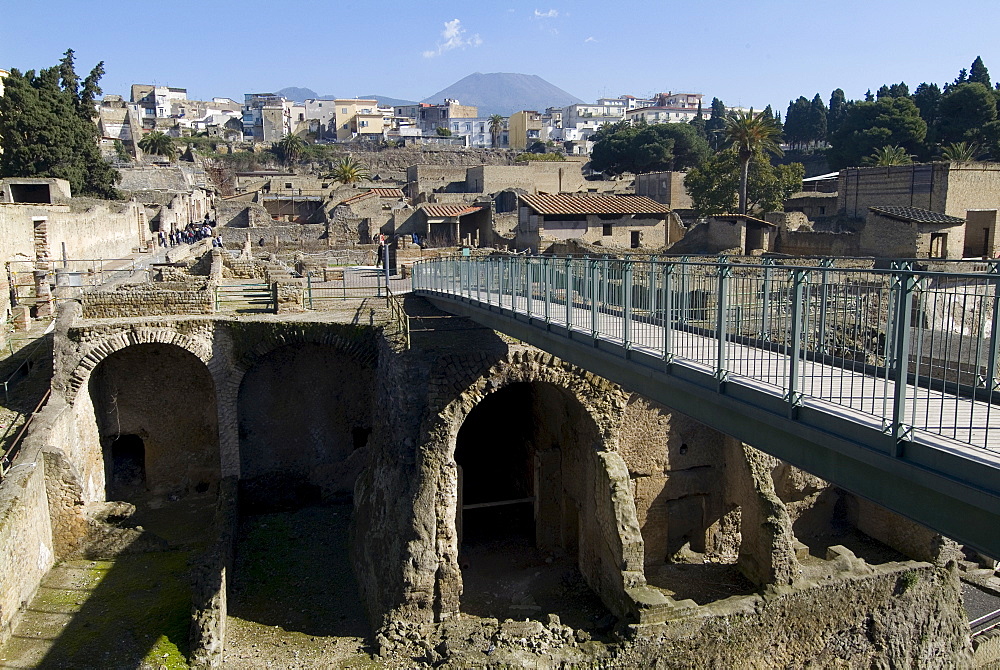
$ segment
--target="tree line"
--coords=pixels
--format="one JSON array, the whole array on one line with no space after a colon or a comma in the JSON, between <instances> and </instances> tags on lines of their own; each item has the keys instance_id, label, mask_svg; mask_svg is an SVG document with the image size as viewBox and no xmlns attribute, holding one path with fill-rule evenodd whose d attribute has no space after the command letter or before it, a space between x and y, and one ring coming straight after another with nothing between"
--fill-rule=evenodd
<instances>
[{"instance_id":1,"label":"tree line","mask_svg":"<svg viewBox=\"0 0 1000 670\"><path fill-rule=\"evenodd\" d=\"M1000 159L1000 83L994 85L982 57L977 57L969 69L962 68L954 81L944 84L922 82L911 93L907 83L883 84L874 94L868 89L863 100L846 100L843 89L837 88L832 92L827 106L818 93L810 100L803 96L789 103L783 125L785 141L794 148L825 147L830 169L878 163L903 163L912 161Z\"/></svg>"}]
</instances>

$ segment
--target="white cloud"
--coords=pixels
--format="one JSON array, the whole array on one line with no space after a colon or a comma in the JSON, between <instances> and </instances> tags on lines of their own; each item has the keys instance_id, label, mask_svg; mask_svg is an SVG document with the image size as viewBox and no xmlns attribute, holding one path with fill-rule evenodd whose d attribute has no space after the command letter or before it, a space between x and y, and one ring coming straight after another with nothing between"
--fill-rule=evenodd
<instances>
[{"instance_id":1,"label":"white cloud","mask_svg":"<svg viewBox=\"0 0 1000 670\"><path fill-rule=\"evenodd\" d=\"M559 12L555 9L550 9L544 12L538 9L534 9L534 18L555 18L559 16Z\"/></svg>"},{"instance_id":2,"label":"white cloud","mask_svg":"<svg viewBox=\"0 0 1000 670\"><path fill-rule=\"evenodd\" d=\"M479 46L484 42L478 34L474 34L470 37L466 37L466 30L462 27L459 19L454 19L444 23L444 30L441 32L442 42L438 42L436 50L427 50L422 53L424 58L432 58L454 49Z\"/></svg>"},{"instance_id":3,"label":"white cloud","mask_svg":"<svg viewBox=\"0 0 1000 670\"><path fill-rule=\"evenodd\" d=\"M584 41L584 43L596 43L598 40L592 36L588 36Z\"/></svg>"}]
</instances>

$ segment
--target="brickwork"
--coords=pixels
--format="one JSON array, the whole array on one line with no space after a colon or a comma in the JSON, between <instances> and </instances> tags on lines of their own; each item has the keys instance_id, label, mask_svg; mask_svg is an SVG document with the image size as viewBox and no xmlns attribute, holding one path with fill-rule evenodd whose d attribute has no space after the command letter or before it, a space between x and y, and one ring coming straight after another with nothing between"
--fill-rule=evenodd
<instances>
[{"instance_id":1,"label":"brickwork","mask_svg":"<svg viewBox=\"0 0 1000 670\"><path fill-rule=\"evenodd\" d=\"M202 315L215 313L214 284L205 284L200 287L183 290L171 290L155 284L129 286L113 291L83 293L80 298L83 308L83 319L110 319L132 317L174 315Z\"/></svg>"}]
</instances>

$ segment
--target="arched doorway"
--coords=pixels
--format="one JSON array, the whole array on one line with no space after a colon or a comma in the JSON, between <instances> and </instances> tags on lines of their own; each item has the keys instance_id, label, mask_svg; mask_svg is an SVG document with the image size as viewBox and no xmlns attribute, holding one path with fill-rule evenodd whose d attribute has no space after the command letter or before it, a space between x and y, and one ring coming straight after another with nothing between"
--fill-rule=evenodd
<instances>
[{"instance_id":1,"label":"arched doorway","mask_svg":"<svg viewBox=\"0 0 1000 670\"><path fill-rule=\"evenodd\" d=\"M550 612L569 618L570 625L587 626L608 611L588 585L581 544L593 545L596 529L583 527L582 519L596 517L594 497L596 455L601 443L598 429L584 406L568 391L548 382L518 382L490 394L467 415L456 437L455 460L458 470L458 507L455 517L464 592L460 600L463 613L502 618L541 617Z\"/></svg>"},{"instance_id":2,"label":"arched doorway","mask_svg":"<svg viewBox=\"0 0 1000 670\"><path fill-rule=\"evenodd\" d=\"M302 343L280 347L266 354L244 375L238 394L238 411L241 475L240 495L242 507L258 511L294 509L324 501L351 497L357 475L366 462L367 446L374 419L374 372L371 366L330 345Z\"/></svg>"},{"instance_id":3,"label":"arched doorway","mask_svg":"<svg viewBox=\"0 0 1000 670\"><path fill-rule=\"evenodd\" d=\"M95 369L88 383L104 465L106 500L123 500L137 504L172 502L193 494L215 492L220 476L218 424L214 382L205 364L193 354L173 344L150 343L130 346L110 354Z\"/></svg>"}]
</instances>

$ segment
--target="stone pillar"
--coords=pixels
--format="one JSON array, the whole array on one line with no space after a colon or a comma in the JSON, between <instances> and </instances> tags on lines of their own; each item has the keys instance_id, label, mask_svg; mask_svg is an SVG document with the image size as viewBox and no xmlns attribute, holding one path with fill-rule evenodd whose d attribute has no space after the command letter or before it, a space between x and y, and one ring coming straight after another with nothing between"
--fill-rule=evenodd
<instances>
[{"instance_id":1,"label":"stone pillar","mask_svg":"<svg viewBox=\"0 0 1000 670\"><path fill-rule=\"evenodd\" d=\"M758 585L775 584L790 584L799 572L795 551L795 542L790 514L775 492L770 472L769 456L727 435L725 439L725 473L726 504L740 506L740 525L741 541L737 564L742 573L751 581Z\"/></svg>"},{"instance_id":2,"label":"stone pillar","mask_svg":"<svg viewBox=\"0 0 1000 670\"><path fill-rule=\"evenodd\" d=\"M50 316L54 313L52 293L48 279L48 275L51 268L51 262L49 250L49 242L47 232L47 217L33 217L34 249L35 253L34 278L36 301L36 317L40 318Z\"/></svg>"}]
</instances>

